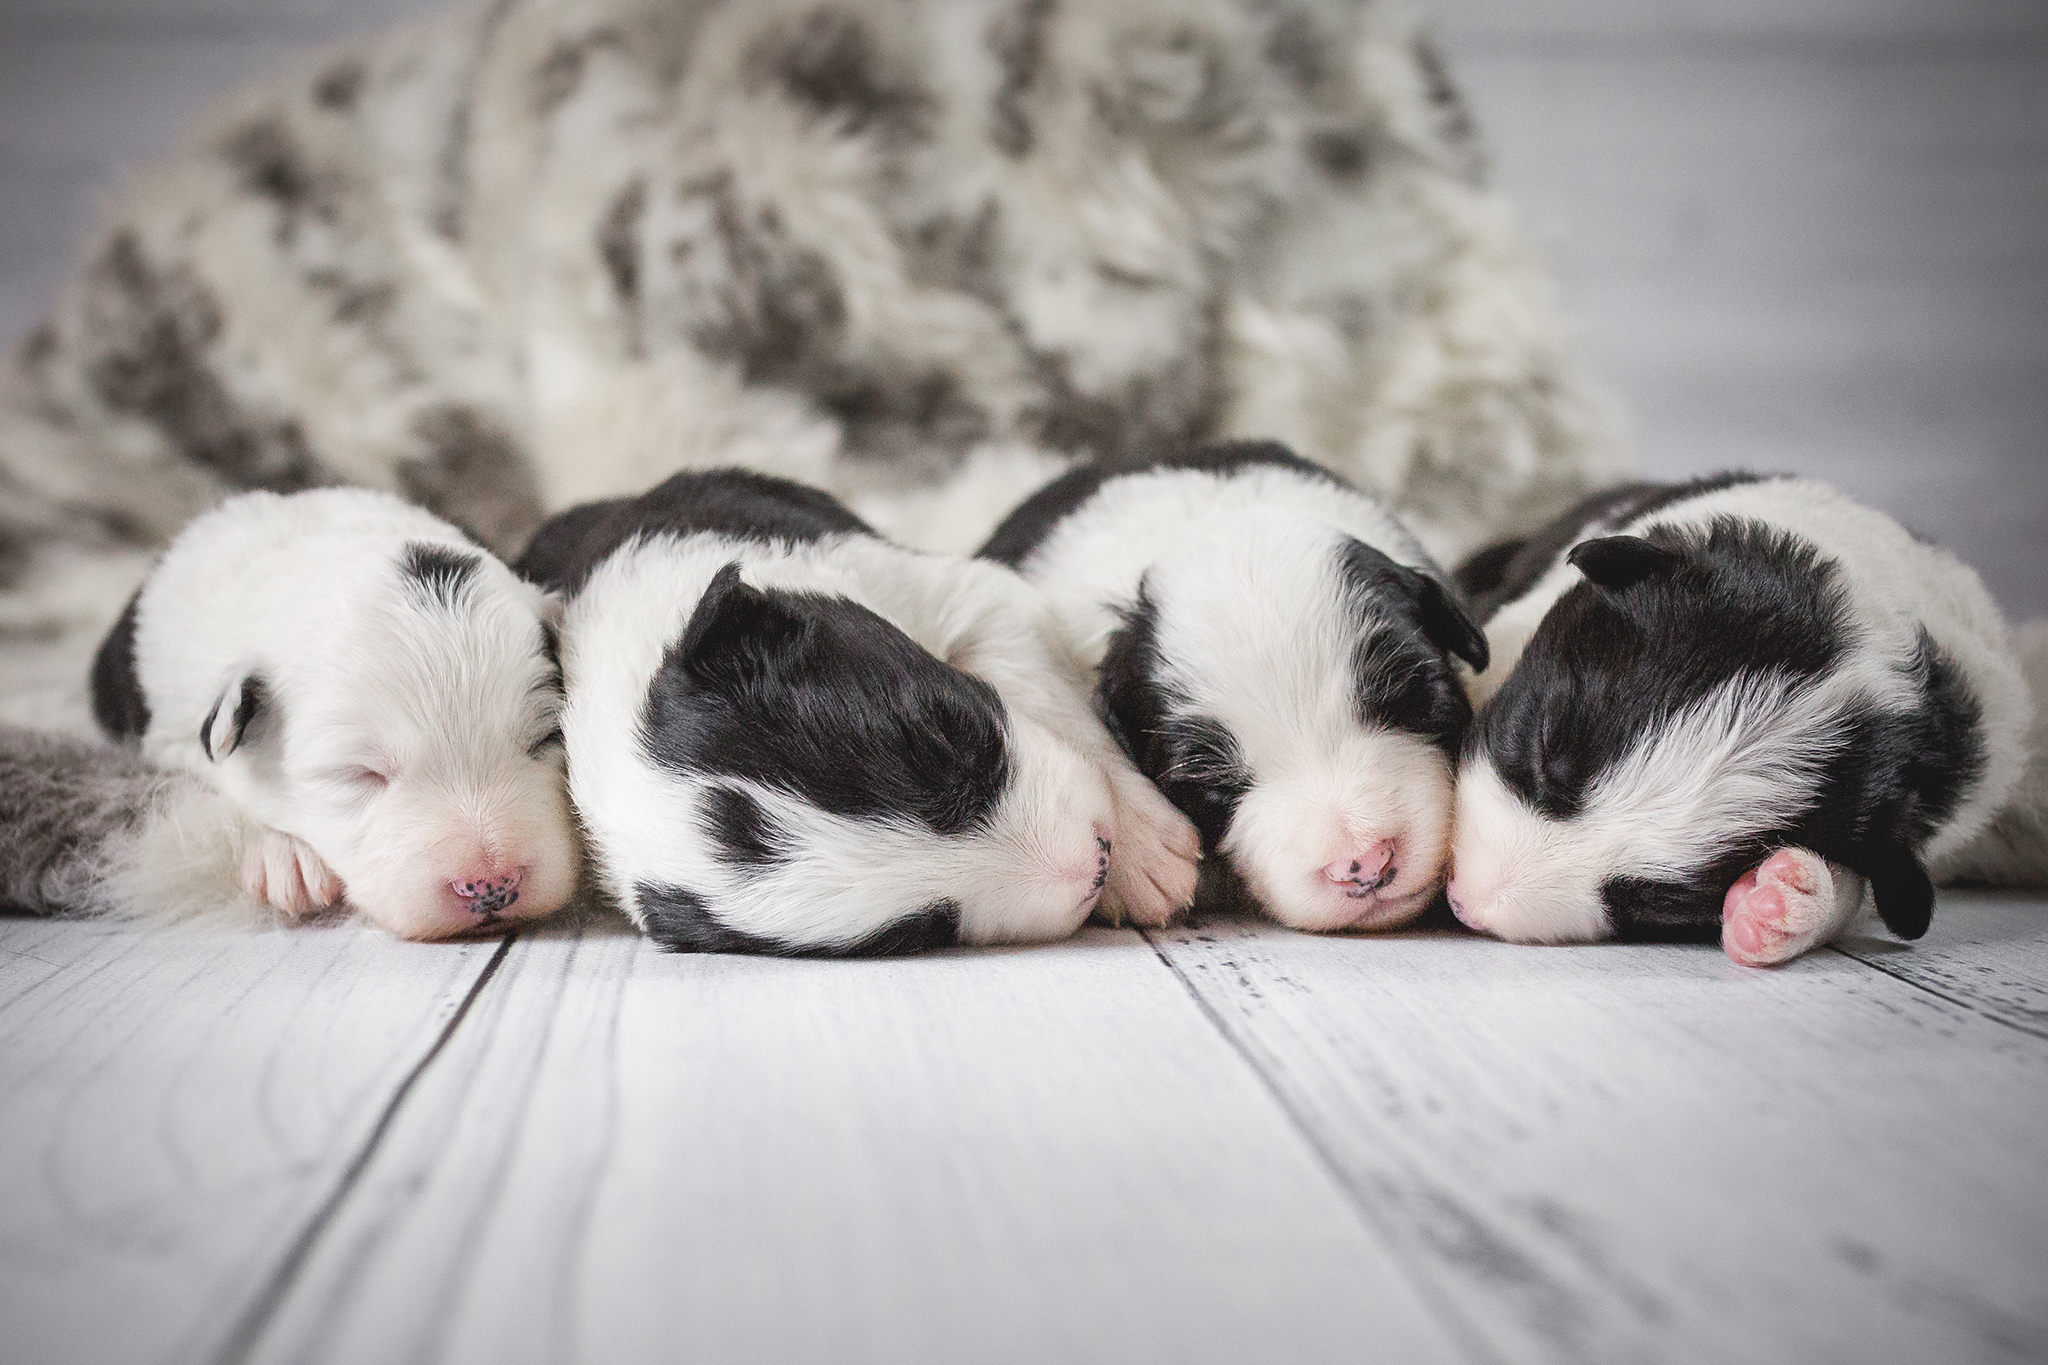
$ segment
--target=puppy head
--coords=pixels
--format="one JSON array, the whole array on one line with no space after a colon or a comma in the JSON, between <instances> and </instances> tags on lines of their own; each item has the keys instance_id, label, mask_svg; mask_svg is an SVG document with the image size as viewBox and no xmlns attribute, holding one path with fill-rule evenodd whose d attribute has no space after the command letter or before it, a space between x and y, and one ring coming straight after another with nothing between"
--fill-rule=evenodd
<instances>
[{"instance_id":1,"label":"puppy head","mask_svg":"<svg viewBox=\"0 0 2048 1365\"><path fill-rule=\"evenodd\" d=\"M315 646L229 680L202 726L201 747L260 820L304 839L343 880L350 903L379 927L406 938L439 938L553 912L572 894L578 866L565 796L558 719L561 695L552 602L483 551L415 540L394 557L367 564L333 616L305 635Z\"/></svg>"},{"instance_id":2,"label":"puppy head","mask_svg":"<svg viewBox=\"0 0 2048 1365\"><path fill-rule=\"evenodd\" d=\"M1970 778L1975 713L1952 663L1925 635L1900 657L1885 657L1853 622L1836 566L1803 542L1755 522L1724 519L1699 534L1664 529L1585 542L1570 557L1587 577L1558 600L1477 722L1460 767L1451 904L1464 923L1516 941L1715 938L1727 887L1777 847L1803 846L1868 877L1885 920L1910 937L1925 929L1933 892L1913 850ZM1947 753L1936 773L1927 762L1929 748Z\"/></svg>"},{"instance_id":3,"label":"puppy head","mask_svg":"<svg viewBox=\"0 0 2048 1365\"><path fill-rule=\"evenodd\" d=\"M566 719L574 791L611 885L650 936L679 949L848 954L897 952L961 941L974 943L1064 936L1086 919L1106 881L1112 808L1101 773L1041 727L1009 711L989 685L940 661L879 615L841 595L749 585L736 562L720 568L651 672L610 677L589 651L603 648L604 581L587 617L580 599L570 635L571 708Z\"/></svg>"},{"instance_id":4,"label":"puppy head","mask_svg":"<svg viewBox=\"0 0 2048 1365\"><path fill-rule=\"evenodd\" d=\"M1438 888L1451 812L1451 763L1471 714L1447 650L1483 667L1485 638L1440 583L1347 536L1294 518L1233 518L1225 530L1197 536L1150 567L1103 659L1099 695L1137 766L1198 826L1207 852L1224 856L1274 917L1299 929L1390 928L1419 914Z\"/></svg>"}]
</instances>

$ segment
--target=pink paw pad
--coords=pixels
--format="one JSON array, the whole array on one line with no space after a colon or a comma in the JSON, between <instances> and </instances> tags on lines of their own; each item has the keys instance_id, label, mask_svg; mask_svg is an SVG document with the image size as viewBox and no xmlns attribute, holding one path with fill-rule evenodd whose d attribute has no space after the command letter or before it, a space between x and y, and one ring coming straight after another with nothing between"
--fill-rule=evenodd
<instances>
[{"instance_id":1,"label":"pink paw pad","mask_svg":"<svg viewBox=\"0 0 2048 1365\"><path fill-rule=\"evenodd\" d=\"M1726 893L1723 911L1723 946L1730 958L1743 965L1766 966L1788 961L1813 946L1832 918L1834 896L1831 876L1824 861L1803 849L1781 850L1741 877Z\"/></svg>"}]
</instances>

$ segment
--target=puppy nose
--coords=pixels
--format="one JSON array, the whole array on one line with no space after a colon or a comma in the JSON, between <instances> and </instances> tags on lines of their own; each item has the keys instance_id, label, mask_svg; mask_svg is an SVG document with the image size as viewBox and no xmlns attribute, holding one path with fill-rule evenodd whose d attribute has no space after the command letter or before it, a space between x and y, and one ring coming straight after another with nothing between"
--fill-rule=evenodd
<instances>
[{"instance_id":1,"label":"puppy nose","mask_svg":"<svg viewBox=\"0 0 2048 1365\"><path fill-rule=\"evenodd\" d=\"M1391 883L1399 872L1394 863L1397 844L1395 840L1387 839L1351 856L1337 859L1325 867L1322 872L1327 880L1343 888L1345 895L1354 898L1362 897Z\"/></svg>"},{"instance_id":2,"label":"puppy nose","mask_svg":"<svg viewBox=\"0 0 2048 1365\"><path fill-rule=\"evenodd\" d=\"M524 868L510 871L457 877L449 885L466 909L477 916L488 919L504 913L518 900Z\"/></svg>"},{"instance_id":3,"label":"puppy nose","mask_svg":"<svg viewBox=\"0 0 2048 1365\"><path fill-rule=\"evenodd\" d=\"M1107 882L1110 870L1112 850L1112 842L1109 829L1098 822L1094 827L1095 861L1089 893L1091 898L1099 896Z\"/></svg>"}]
</instances>

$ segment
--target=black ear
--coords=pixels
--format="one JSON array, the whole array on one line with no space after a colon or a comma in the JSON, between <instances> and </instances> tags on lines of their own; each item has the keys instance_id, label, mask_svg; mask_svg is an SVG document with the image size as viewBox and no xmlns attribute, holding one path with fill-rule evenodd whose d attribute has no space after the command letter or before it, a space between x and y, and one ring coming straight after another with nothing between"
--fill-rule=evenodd
<instances>
[{"instance_id":1,"label":"black ear","mask_svg":"<svg viewBox=\"0 0 2048 1365\"><path fill-rule=\"evenodd\" d=\"M1915 853L1903 843L1884 845L1865 861L1864 873L1868 877L1879 914L1886 927L1903 939L1915 940L1923 936L1930 925L1935 899L1935 892L1930 877Z\"/></svg>"},{"instance_id":2,"label":"black ear","mask_svg":"<svg viewBox=\"0 0 2048 1365\"><path fill-rule=\"evenodd\" d=\"M1623 589L1657 575L1670 572L1681 562L1676 553L1636 536L1612 536L1583 542L1569 551L1568 562L1579 569L1596 587L1612 591Z\"/></svg>"},{"instance_id":3,"label":"black ear","mask_svg":"<svg viewBox=\"0 0 2048 1365\"><path fill-rule=\"evenodd\" d=\"M233 679L217 697L200 728L199 739L208 760L219 762L240 747L250 725L267 705L267 687L260 675L253 672Z\"/></svg>"},{"instance_id":4,"label":"black ear","mask_svg":"<svg viewBox=\"0 0 2048 1365\"><path fill-rule=\"evenodd\" d=\"M705 683L751 681L782 667L800 646L806 623L786 604L742 582L738 562L727 564L712 579L675 646L669 652L664 665L680 664L694 680Z\"/></svg>"},{"instance_id":5,"label":"black ear","mask_svg":"<svg viewBox=\"0 0 2048 1365\"><path fill-rule=\"evenodd\" d=\"M1427 573L1412 573L1422 627L1427 638L1439 648L1465 661L1477 672L1485 672L1490 663L1490 650L1484 631L1454 594L1441 582Z\"/></svg>"},{"instance_id":6,"label":"black ear","mask_svg":"<svg viewBox=\"0 0 2048 1365\"><path fill-rule=\"evenodd\" d=\"M1110 732L1129 758L1150 777L1157 773L1156 756L1146 752L1156 741L1161 709L1157 680L1157 608L1150 598L1146 581L1141 580L1135 602L1121 612L1122 624L1111 634L1098 673L1095 706Z\"/></svg>"}]
</instances>

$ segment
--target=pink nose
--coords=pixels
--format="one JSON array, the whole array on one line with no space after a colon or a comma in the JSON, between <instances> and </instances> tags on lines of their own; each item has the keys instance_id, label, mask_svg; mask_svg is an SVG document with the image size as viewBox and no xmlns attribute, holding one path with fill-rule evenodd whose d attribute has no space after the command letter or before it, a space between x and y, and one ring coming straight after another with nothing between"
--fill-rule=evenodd
<instances>
[{"instance_id":1,"label":"pink nose","mask_svg":"<svg viewBox=\"0 0 2048 1365\"><path fill-rule=\"evenodd\" d=\"M517 901L525 869L515 869L507 873L457 877L449 885L465 909L487 921L501 915Z\"/></svg>"},{"instance_id":2,"label":"pink nose","mask_svg":"<svg viewBox=\"0 0 2048 1365\"><path fill-rule=\"evenodd\" d=\"M1394 861L1397 845L1395 840L1389 839L1351 857L1338 859L1325 867L1322 872L1327 880L1342 887L1347 897L1361 898L1390 884L1399 873Z\"/></svg>"}]
</instances>

